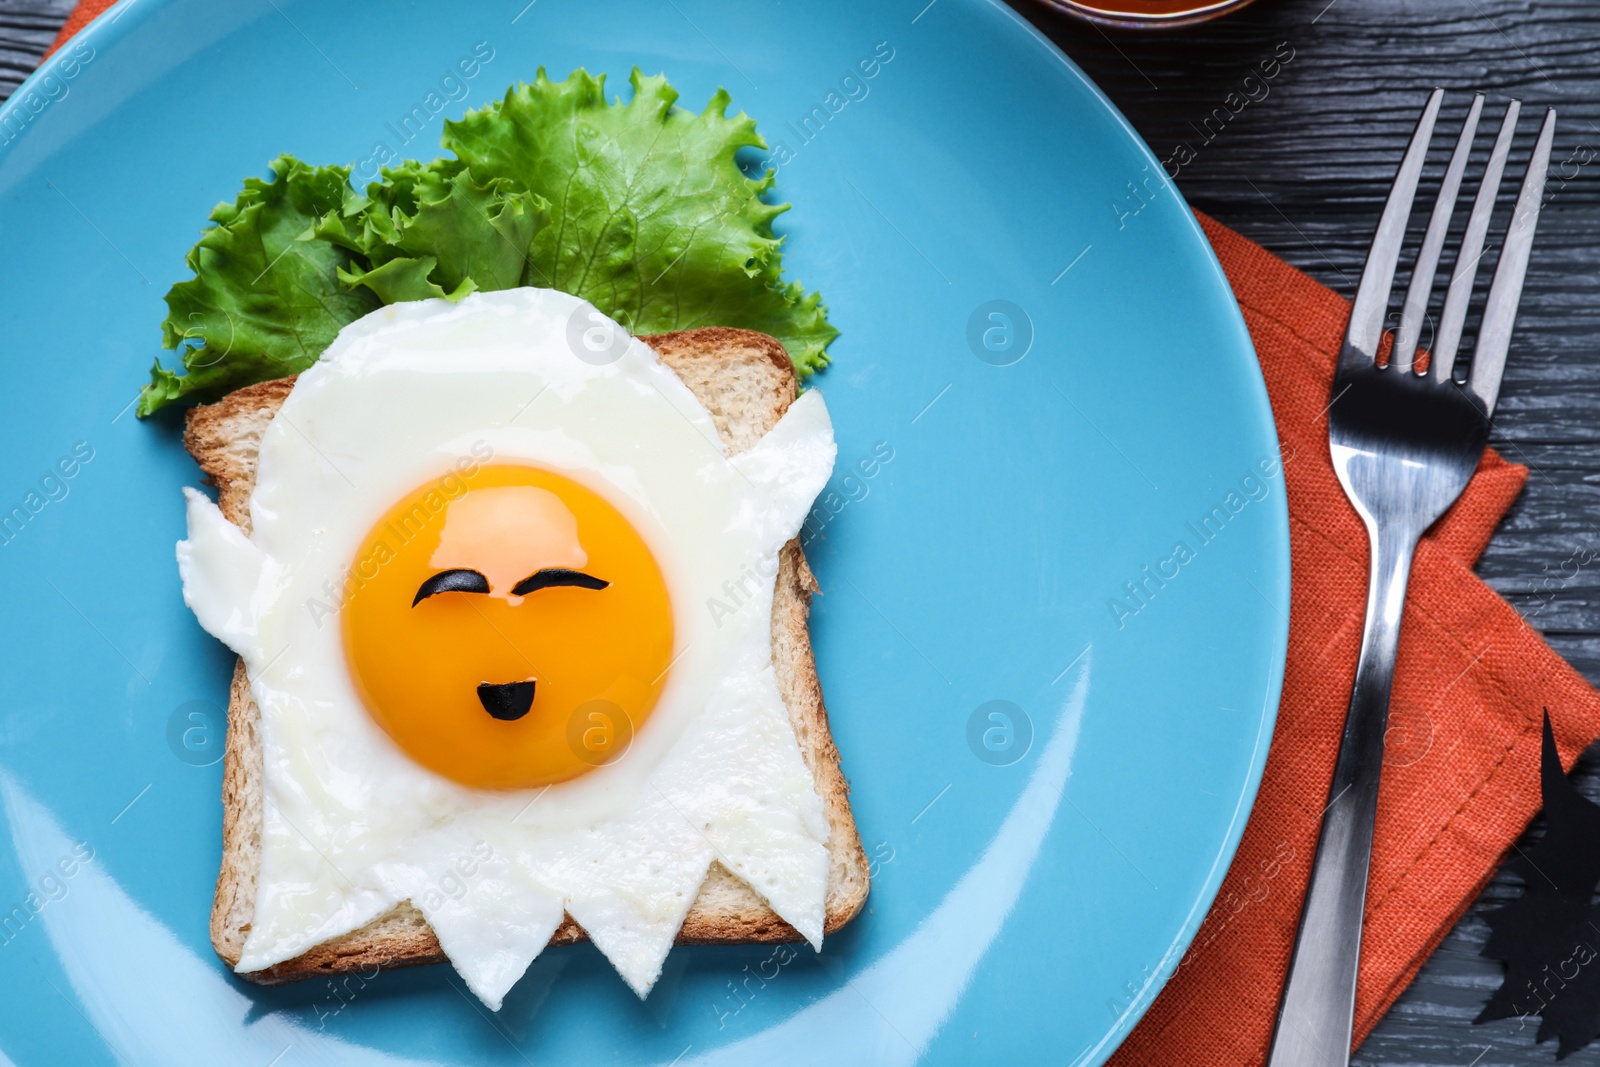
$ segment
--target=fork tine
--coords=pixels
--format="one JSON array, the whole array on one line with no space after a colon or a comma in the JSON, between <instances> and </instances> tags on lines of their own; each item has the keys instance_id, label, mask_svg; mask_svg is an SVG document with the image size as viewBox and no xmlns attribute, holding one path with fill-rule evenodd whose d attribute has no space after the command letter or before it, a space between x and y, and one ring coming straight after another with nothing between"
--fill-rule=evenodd
<instances>
[{"instance_id":1,"label":"fork tine","mask_svg":"<svg viewBox=\"0 0 1600 1067\"><path fill-rule=\"evenodd\" d=\"M1340 359L1340 370L1353 370L1373 362L1376 356L1392 287L1394 274L1416 190L1443 95L1443 88L1436 88L1429 97L1392 186L1362 273Z\"/></svg>"},{"instance_id":2,"label":"fork tine","mask_svg":"<svg viewBox=\"0 0 1600 1067\"><path fill-rule=\"evenodd\" d=\"M1512 220L1509 226L1487 299L1469 374L1468 389L1479 397L1487 414L1492 414L1496 404L1513 325L1523 285L1540 210L1556 118L1555 108L1549 108L1546 113L1535 148L1528 164Z\"/></svg>"},{"instance_id":3,"label":"fork tine","mask_svg":"<svg viewBox=\"0 0 1600 1067\"><path fill-rule=\"evenodd\" d=\"M1473 209L1452 269L1453 273L1443 310L1430 364L1430 376L1435 382L1442 383L1450 378L1479 264L1483 254L1485 237L1520 112L1520 101L1513 99L1508 107L1478 188Z\"/></svg>"},{"instance_id":4,"label":"fork tine","mask_svg":"<svg viewBox=\"0 0 1600 1067\"><path fill-rule=\"evenodd\" d=\"M1390 358L1391 365L1398 371L1412 370L1428 300L1432 290L1437 267L1480 117L1484 98L1481 92L1474 97L1440 187L1405 297L1401 319Z\"/></svg>"}]
</instances>

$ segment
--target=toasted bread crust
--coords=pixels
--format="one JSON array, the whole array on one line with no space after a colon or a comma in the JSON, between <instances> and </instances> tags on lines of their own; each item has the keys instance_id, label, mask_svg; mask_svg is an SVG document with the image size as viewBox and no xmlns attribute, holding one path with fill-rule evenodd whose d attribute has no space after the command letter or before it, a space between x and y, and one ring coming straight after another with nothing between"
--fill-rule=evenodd
<instances>
[{"instance_id":1,"label":"toasted bread crust","mask_svg":"<svg viewBox=\"0 0 1600 1067\"><path fill-rule=\"evenodd\" d=\"M797 538L784 547L776 580L772 619L773 660L779 688L830 823L830 868L824 932L831 934L860 913L869 889L868 864L849 805L848 788L828 723L807 626L810 596L819 590ZM776 424L796 395L796 377L787 353L776 339L753 331L716 327L642 337L682 379L711 413L721 436L733 454L748 449ZM263 775L256 708L242 662L236 666L230 694L223 788L223 857L211 917L211 938L218 955L232 966L238 963L253 918L260 853ZM251 529L249 508L261 435L294 385L292 377L245 387L187 414L184 443L217 491L222 514L246 531ZM447 957L420 912L405 902L366 926L316 946L296 958L241 977L263 984L443 962ZM802 937L731 872L715 862L677 937L679 945L799 941ZM550 939L553 946L587 939L569 915Z\"/></svg>"}]
</instances>

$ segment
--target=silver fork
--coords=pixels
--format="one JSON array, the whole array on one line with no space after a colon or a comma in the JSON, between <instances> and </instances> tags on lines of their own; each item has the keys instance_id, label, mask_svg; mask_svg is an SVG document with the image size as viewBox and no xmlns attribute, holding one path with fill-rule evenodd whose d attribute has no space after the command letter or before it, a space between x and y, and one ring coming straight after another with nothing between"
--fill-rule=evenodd
<instances>
[{"instance_id":1,"label":"silver fork","mask_svg":"<svg viewBox=\"0 0 1600 1067\"><path fill-rule=\"evenodd\" d=\"M1364 268L1334 379L1328 416L1332 459L1340 482L1369 531L1371 561L1365 627L1357 671L1298 933L1269 1054L1268 1067L1336 1067L1349 1064L1359 950L1390 693L1406 589L1415 547L1421 535L1455 502L1467 484L1485 447L1537 222L1553 135L1555 111L1546 112L1491 284L1466 380L1458 382L1453 368L1487 228L1521 106L1510 103L1481 180L1446 295L1436 342L1426 372L1416 371L1417 345L1436 270L1482 109L1483 94L1476 94L1455 146L1418 254L1389 361L1385 367L1375 362L1405 231L1443 95L1438 88L1431 94L1394 181Z\"/></svg>"}]
</instances>

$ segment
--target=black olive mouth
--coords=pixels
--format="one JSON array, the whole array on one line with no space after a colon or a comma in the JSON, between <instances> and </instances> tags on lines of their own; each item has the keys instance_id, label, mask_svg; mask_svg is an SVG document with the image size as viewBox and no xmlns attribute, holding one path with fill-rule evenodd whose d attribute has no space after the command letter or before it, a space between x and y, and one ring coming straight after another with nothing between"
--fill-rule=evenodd
<instances>
[{"instance_id":1,"label":"black olive mouth","mask_svg":"<svg viewBox=\"0 0 1600 1067\"><path fill-rule=\"evenodd\" d=\"M491 717L503 721L515 721L526 715L530 709L534 698L536 682L531 680L506 683L482 683L477 686L477 694L481 704Z\"/></svg>"}]
</instances>

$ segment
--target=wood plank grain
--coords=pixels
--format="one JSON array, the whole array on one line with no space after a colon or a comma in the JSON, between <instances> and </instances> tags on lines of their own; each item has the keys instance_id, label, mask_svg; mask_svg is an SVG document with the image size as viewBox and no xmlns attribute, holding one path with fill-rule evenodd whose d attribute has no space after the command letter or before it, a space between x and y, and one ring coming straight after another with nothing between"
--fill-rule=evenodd
<instances>
[{"instance_id":1,"label":"wood plank grain","mask_svg":"<svg viewBox=\"0 0 1600 1067\"><path fill-rule=\"evenodd\" d=\"M4 100L38 66L39 58L55 37L74 6L73 0L6 0L0 7L0 100Z\"/></svg>"}]
</instances>

